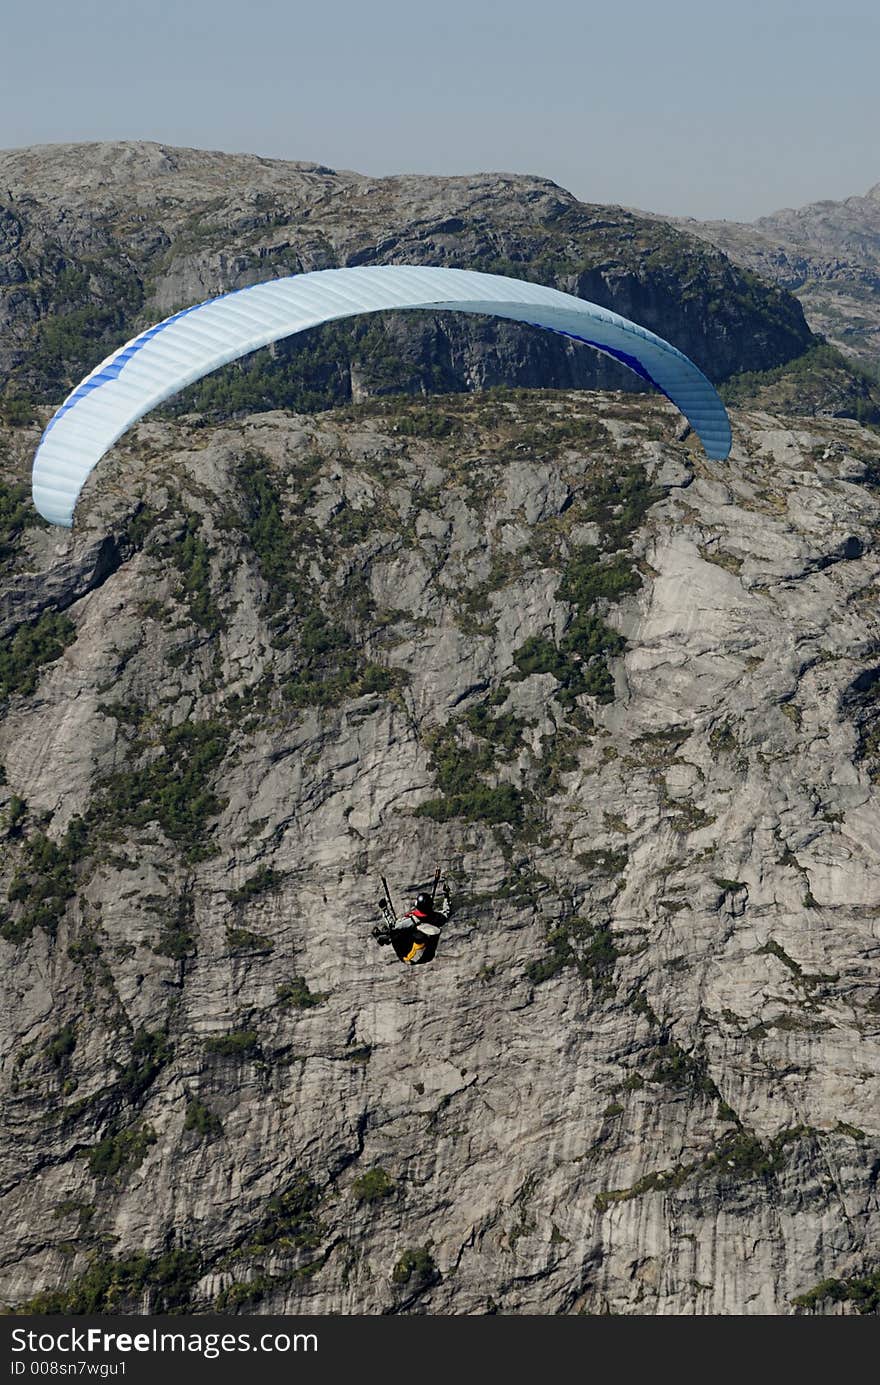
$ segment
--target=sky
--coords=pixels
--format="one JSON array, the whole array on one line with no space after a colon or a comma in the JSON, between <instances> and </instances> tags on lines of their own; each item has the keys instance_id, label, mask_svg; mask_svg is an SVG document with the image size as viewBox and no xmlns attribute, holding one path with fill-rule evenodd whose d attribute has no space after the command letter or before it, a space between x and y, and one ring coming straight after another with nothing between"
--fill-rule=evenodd
<instances>
[{"instance_id":1,"label":"sky","mask_svg":"<svg viewBox=\"0 0 880 1385\"><path fill-rule=\"evenodd\" d=\"M880 9L875 0L729 0L601 0L310 0L76 0L27 0L6 10L0 35L0 147L129 138L316 162L370 174L505 171L547 176L583 200L701 218L749 220L780 208L863 193L880 181Z\"/></svg>"}]
</instances>

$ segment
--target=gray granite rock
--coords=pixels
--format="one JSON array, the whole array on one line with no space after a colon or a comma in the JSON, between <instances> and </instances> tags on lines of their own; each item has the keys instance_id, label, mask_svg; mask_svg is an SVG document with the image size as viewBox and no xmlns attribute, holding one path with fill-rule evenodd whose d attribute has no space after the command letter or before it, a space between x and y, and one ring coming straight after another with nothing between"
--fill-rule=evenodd
<instances>
[{"instance_id":1,"label":"gray granite rock","mask_svg":"<svg viewBox=\"0 0 880 1385\"><path fill-rule=\"evenodd\" d=\"M0 1300L18 1306L53 1291L68 1305L89 1268L106 1279L109 1311L167 1306L159 1280L125 1281L124 1257L174 1255L182 1301L195 1311L478 1314L789 1314L820 1281L876 1272L880 903L876 714L880 500L867 477L880 458L877 434L844 422L735 415L732 460L707 463L663 401L571 393L568 417L595 424L600 441L513 453L517 434L553 426L553 398L518 396L500 437L492 400L459 400L462 429L437 442L393 433L399 403L342 417L265 415L216 429L158 421L139 426L94 476L71 536L27 528L11 549L0 596L7 628L63 606L77 637L4 702L0 736L2 1087ZM576 610L559 587L586 543L638 575L620 597L583 606L627 641L605 660L614 694L567 693L562 673L520 668L533 636L563 652ZM401 906L442 861L457 905L434 965L408 970L369 940L383 873ZM242 459L258 457L278 497L286 540L247 526ZM214 726L223 746L194 760L174 733ZM627 483L648 507L623 531L614 488ZM4 479L24 475L28 447L8 432ZM504 786L518 794L521 817L492 822ZM156 506L142 536L132 526L138 491ZM76 817L86 819L86 845L64 858ZM316 655L319 629L349 639ZM41 890L49 913L26 923ZM96 577L109 543L120 559ZM490 797L453 800L463 784ZM370 686L366 661L387 673Z\"/></svg>"}]
</instances>

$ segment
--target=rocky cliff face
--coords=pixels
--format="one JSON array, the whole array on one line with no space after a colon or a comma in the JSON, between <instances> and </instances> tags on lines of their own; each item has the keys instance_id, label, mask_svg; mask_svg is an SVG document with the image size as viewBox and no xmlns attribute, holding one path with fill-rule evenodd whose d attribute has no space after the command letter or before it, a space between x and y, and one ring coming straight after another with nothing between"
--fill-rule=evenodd
<instances>
[{"instance_id":1,"label":"rocky cliff face","mask_svg":"<svg viewBox=\"0 0 880 1385\"><path fill-rule=\"evenodd\" d=\"M0 552L2 1119L0 1300L37 1309L365 1313L765 1313L876 1311L880 1214L877 1201L880 894L878 815L878 435L851 423L738 413L730 462L707 463L662 400L615 395L511 393L420 402L387 401L316 416L269 413L230 427L150 420L134 429L92 480L71 534L38 526L22 490L37 433L26 427L3 432ZM369 940L382 872L402 904L443 862L457 906L434 965L408 970ZM306 169L295 176L317 190L327 174Z\"/></svg>"},{"instance_id":2,"label":"rocky cliff face","mask_svg":"<svg viewBox=\"0 0 880 1385\"><path fill-rule=\"evenodd\" d=\"M813 340L799 304L788 293L734 266L724 255L667 225L621 209L586 205L544 178L496 174L446 178L407 176L373 179L324 167L139 143L43 147L0 153L0 374L8 375L7 398L55 402L108 352L147 324L205 297L294 272L344 265L413 262L467 267L539 279L619 311L670 339L717 381L745 370L764 370L801 355ZM276 406L308 408L399 390L414 393L517 385L634 388L637 379L613 361L526 328L459 316L405 314L320 330L220 375L188 398L217 417Z\"/></svg>"},{"instance_id":3,"label":"rocky cliff face","mask_svg":"<svg viewBox=\"0 0 880 1385\"><path fill-rule=\"evenodd\" d=\"M812 329L834 343L852 359L868 368L876 376L880 367L880 183L863 196L854 196L839 202L826 200L797 209L785 209L751 223L719 222L702 223L680 218L674 223L724 251L736 263L784 286L799 298Z\"/></svg>"}]
</instances>

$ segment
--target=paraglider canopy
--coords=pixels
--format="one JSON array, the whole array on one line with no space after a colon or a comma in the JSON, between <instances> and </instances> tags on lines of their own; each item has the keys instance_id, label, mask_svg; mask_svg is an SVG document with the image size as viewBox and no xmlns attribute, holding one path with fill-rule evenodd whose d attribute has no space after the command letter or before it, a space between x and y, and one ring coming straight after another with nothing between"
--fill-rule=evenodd
<instances>
[{"instance_id":1,"label":"paraglider canopy","mask_svg":"<svg viewBox=\"0 0 880 1385\"><path fill-rule=\"evenodd\" d=\"M87 478L102 456L132 423L188 385L222 365L277 340L333 320L383 310L431 309L486 314L534 325L580 341L620 361L668 397L689 420L710 458L722 460L730 453L731 435L726 410L711 384L691 360L659 336L606 309L561 291L516 279L473 271L423 266L367 266L312 272L267 282L202 302L149 328L106 359L74 389L48 424L33 462L32 490L35 507L48 521L71 527L76 501Z\"/></svg>"}]
</instances>

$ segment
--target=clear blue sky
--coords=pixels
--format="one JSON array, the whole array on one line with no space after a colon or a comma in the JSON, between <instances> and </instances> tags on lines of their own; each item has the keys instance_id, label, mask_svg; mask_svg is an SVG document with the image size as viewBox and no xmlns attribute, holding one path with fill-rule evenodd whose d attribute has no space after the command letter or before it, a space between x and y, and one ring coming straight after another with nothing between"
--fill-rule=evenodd
<instances>
[{"instance_id":1,"label":"clear blue sky","mask_svg":"<svg viewBox=\"0 0 880 1385\"><path fill-rule=\"evenodd\" d=\"M174 144L318 161L375 175L403 171L446 173L501 170L544 174L585 199L703 217L749 219L784 206L861 193L880 180L880 5L871 0L734 0L600 0L307 0L100 0L21 0L3 13L0 92L0 148L36 143L141 138Z\"/></svg>"}]
</instances>

